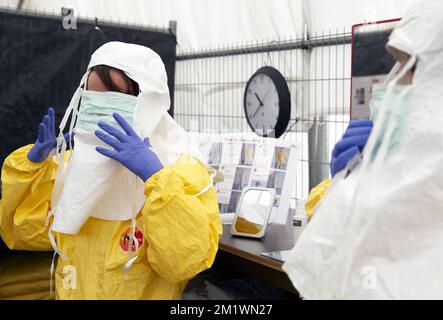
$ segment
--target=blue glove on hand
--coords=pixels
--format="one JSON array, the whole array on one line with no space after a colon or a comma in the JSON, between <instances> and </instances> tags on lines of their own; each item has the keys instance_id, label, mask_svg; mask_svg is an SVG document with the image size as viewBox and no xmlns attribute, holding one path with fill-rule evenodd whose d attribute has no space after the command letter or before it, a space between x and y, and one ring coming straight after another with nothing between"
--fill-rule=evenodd
<instances>
[{"instance_id":1,"label":"blue glove on hand","mask_svg":"<svg viewBox=\"0 0 443 320\"><path fill-rule=\"evenodd\" d=\"M114 150L110 150L102 147L96 147L96 151L103 155L112 159L120 163L143 180L145 182L153 175L162 169L163 166L154 151L153 151L148 138L142 140L131 127L118 113L114 113L113 116L116 121L124 131L125 133L101 121L97 124L101 129L107 132L110 136L98 130L95 133L97 137L107 144L114 148Z\"/></svg>"},{"instance_id":2,"label":"blue glove on hand","mask_svg":"<svg viewBox=\"0 0 443 320\"><path fill-rule=\"evenodd\" d=\"M28 154L28 159L32 162L36 163L40 163L44 161L50 154L53 149L57 147L57 141L55 133L54 114L54 109L50 107L47 114L43 119L39 126L38 138L34 145L31 149ZM69 141L69 134L65 134L65 140Z\"/></svg>"},{"instance_id":3,"label":"blue glove on hand","mask_svg":"<svg viewBox=\"0 0 443 320\"><path fill-rule=\"evenodd\" d=\"M370 120L353 120L350 124L341 140L336 144L333 150L332 155L332 159L330 165L331 173L333 177L339 172L345 168L349 161L357 155L357 154L362 152L367 142L373 127L373 122Z\"/></svg>"}]
</instances>

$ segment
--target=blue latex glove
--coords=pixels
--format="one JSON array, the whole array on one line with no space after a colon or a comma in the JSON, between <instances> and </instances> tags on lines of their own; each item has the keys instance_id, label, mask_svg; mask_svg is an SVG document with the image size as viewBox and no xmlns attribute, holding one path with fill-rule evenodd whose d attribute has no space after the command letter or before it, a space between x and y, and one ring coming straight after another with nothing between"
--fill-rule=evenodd
<instances>
[{"instance_id":1,"label":"blue latex glove","mask_svg":"<svg viewBox=\"0 0 443 320\"><path fill-rule=\"evenodd\" d=\"M31 149L28 154L28 159L32 162L36 163L40 163L44 161L50 154L53 149L57 147L57 142L55 132L54 108L50 107L47 114L43 119L39 126L38 137L34 145ZM64 136L68 143L69 141L69 134L65 134Z\"/></svg>"},{"instance_id":2,"label":"blue latex glove","mask_svg":"<svg viewBox=\"0 0 443 320\"><path fill-rule=\"evenodd\" d=\"M355 157L358 154L362 152L367 142L373 127L373 122L370 120L353 120L350 124L341 140L336 144L333 150L332 155L332 159L330 165L330 169L333 177L339 172L345 168L349 161Z\"/></svg>"},{"instance_id":3,"label":"blue latex glove","mask_svg":"<svg viewBox=\"0 0 443 320\"><path fill-rule=\"evenodd\" d=\"M163 166L154 151L153 151L148 138L142 140L135 132L132 128L118 113L114 113L113 116L116 121L124 131L124 133L108 124L107 124L99 120L98 126L109 134L108 136L99 130L95 131L96 136L104 142L114 148L114 150L110 150L102 147L96 147L96 151L103 155L112 159L120 163L143 180L145 182L153 175L162 169Z\"/></svg>"}]
</instances>

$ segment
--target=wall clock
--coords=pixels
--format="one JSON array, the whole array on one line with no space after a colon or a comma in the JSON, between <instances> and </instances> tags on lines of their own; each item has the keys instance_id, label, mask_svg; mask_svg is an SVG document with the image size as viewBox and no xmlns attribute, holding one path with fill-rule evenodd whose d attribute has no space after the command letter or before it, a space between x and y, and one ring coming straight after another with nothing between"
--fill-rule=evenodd
<instances>
[{"instance_id":1,"label":"wall clock","mask_svg":"<svg viewBox=\"0 0 443 320\"><path fill-rule=\"evenodd\" d=\"M290 119L291 111L291 102L289 89L286 81L282 74L277 69L267 66L261 68L256 72L252 76L247 83L244 95L244 109L246 118L249 125L254 132L260 136L265 137L272 137L279 138L286 130Z\"/></svg>"}]
</instances>

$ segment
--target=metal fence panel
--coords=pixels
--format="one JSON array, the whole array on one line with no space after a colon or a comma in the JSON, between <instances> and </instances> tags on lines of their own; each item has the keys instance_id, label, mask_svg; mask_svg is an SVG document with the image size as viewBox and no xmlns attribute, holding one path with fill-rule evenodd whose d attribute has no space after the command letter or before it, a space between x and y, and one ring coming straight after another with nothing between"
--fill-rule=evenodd
<instances>
[{"instance_id":1,"label":"metal fence panel","mask_svg":"<svg viewBox=\"0 0 443 320\"><path fill-rule=\"evenodd\" d=\"M243 102L244 90L248 80L256 70L265 65L273 66L285 76L291 93L291 118L287 132L282 138L298 143L301 148L301 156L292 200L305 199L313 185L328 176L329 168L329 159L324 156L330 154L332 148L342 135L349 121L350 98L351 50L351 33L334 31L315 35L309 39L301 37L293 40L283 40L230 47L202 52L180 53L177 58L175 88L175 119L186 129L193 132L210 133L219 133L250 132L243 110ZM313 131L321 134L313 135Z\"/></svg>"}]
</instances>

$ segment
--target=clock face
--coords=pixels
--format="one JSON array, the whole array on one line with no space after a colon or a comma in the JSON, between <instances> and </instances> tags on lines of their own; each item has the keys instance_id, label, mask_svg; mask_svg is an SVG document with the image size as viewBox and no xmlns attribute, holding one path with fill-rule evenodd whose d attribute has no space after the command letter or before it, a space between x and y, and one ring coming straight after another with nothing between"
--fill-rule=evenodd
<instances>
[{"instance_id":1,"label":"clock face","mask_svg":"<svg viewBox=\"0 0 443 320\"><path fill-rule=\"evenodd\" d=\"M254 130L254 131L260 135L270 135L275 128L279 119L280 109L280 101L278 92L275 84L269 76L263 73L257 73L250 81L245 93L245 111L250 125Z\"/></svg>"}]
</instances>

